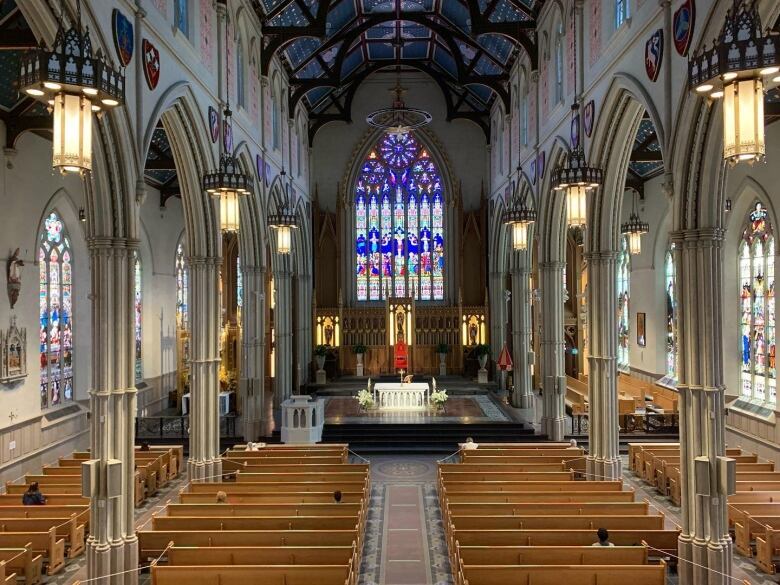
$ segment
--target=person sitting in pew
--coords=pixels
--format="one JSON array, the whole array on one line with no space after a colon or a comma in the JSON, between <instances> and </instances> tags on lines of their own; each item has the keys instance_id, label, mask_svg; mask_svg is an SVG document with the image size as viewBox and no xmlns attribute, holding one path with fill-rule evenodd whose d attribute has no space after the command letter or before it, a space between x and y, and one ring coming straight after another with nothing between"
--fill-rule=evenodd
<instances>
[{"instance_id":1,"label":"person sitting in pew","mask_svg":"<svg viewBox=\"0 0 780 585\"><path fill-rule=\"evenodd\" d=\"M29 486L27 491L23 495L22 501L23 505L45 505L46 499L44 495L40 491L38 482L32 482Z\"/></svg>"},{"instance_id":2,"label":"person sitting in pew","mask_svg":"<svg viewBox=\"0 0 780 585\"><path fill-rule=\"evenodd\" d=\"M602 527L598 529L597 533L598 541L592 544L592 546L606 546L611 547L615 545L609 541L609 534L607 529Z\"/></svg>"},{"instance_id":3,"label":"person sitting in pew","mask_svg":"<svg viewBox=\"0 0 780 585\"><path fill-rule=\"evenodd\" d=\"M143 452L149 452L150 450L150 445L146 442L142 442L140 446L140 451Z\"/></svg>"},{"instance_id":4,"label":"person sitting in pew","mask_svg":"<svg viewBox=\"0 0 780 585\"><path fill-rule=\"evenodd\" d=\"M216 503L227 503L227 496L226 492L219 490L216 494Z\"/></svg>"},{"instance_id":5,"label":"person sitting in pew","mask_svg":"<svg viewBox=\"0 0 780 585\"><path fill-rule=\"evenodd\" d=\"M334 502L337 503L341 503L342 499L342 493L340 490L336 490L333 494Z\"/></svg>"},{"instance_id":6,"label":"person sitting in pew","mask_svg":"<svg viewBox=\"0 0 780 585\"><path fill-rule=\"evenodd\" d=\"M475 443L472 437L467 437L465 443L461 444L461 449L464 450L473 450L478 448L478 443Z\"/></svg>"}]
</instances>

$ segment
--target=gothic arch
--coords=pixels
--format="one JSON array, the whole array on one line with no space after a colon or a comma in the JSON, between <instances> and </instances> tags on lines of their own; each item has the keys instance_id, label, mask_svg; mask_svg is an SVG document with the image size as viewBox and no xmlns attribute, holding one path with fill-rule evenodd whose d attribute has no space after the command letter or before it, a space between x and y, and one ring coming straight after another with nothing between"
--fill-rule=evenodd
<instances>
[{"instance_id":1,"label":"gothic arch","mask_svg":"<svg viewBox=\"0 0 780 585\"><path fill-rule=\"evenodd\" d=\"M569 150L568 145L562 137L556 137L550 150L550 154L547 158L545 174L541 181L540 194L540 204L538 208L538 231L540 235L539 258L539 263L552 262L565 262L565 241L567 230L565 214L565 197L561 192L552 189L552 179L553 169L565 163ZM541 180L537 177L537 183Z\"/></svg>"}]
</instances>

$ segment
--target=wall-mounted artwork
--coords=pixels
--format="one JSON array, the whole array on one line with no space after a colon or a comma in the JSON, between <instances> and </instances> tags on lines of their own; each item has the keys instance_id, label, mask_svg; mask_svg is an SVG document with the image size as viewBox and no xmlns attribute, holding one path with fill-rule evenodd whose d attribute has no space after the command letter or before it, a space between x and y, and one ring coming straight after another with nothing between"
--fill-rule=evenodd
<instances>
[{"instance_id":1,"label":"wall-mounted artwork","mask_svg":"<svg viewBox=\"0 0 780 585\"><path fill-rule=\"evenodd\" d=\"M7 260L6 272L7 278L7 289L10 306L13 309L18 299L21 286L21 277L24 265L24 261L19 256L19 249L18 247Z\"/></svg>"},{"instance_id":2,"label":"wall-mounted artwork","mask_svg":"<svg viewBox=\"0 0 780 585\"><path fill-rule=\"evenodd\" d=\"M646 313L642 312L637 312L637 345L640 347L646 347Z\"/></svg>"},{"instance_id":3,"label":"wall-mounted artwork","mask_svg":"<svg viewBox=\"0 0 780 585\"><path fill-rule=\"evenodd\" d=\"M26 328L19 329L16 324L16 317L12 316L9 328L5 331L0 330L0 383L6 383L21 379L27 376L26 353Z\"/></svg>"}]
</instances>

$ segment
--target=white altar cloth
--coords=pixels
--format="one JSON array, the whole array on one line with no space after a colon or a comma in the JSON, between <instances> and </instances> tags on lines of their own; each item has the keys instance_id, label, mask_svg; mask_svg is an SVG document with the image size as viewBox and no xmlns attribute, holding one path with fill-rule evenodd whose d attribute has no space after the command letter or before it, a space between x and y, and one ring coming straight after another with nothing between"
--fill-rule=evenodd
<instances>
[{"instance_id":1,"label":"white altar cloth","mask_svg":"<svg viewBox=\"0 0 780 585\"><path fill-rule=\"evenodd\" d=\"M376 405L379 409L389 411L427 410L429 407L429 386L425 383L376 383L373 388L373 392Z\"/></svg>"}]
</instances>

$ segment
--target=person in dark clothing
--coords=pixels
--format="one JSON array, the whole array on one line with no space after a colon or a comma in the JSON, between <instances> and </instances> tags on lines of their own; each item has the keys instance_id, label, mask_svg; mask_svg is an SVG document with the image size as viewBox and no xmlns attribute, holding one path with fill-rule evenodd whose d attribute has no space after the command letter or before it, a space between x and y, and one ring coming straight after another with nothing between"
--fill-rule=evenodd
<instances>
[{"instance_id":1,"label":"person in dark clothing","mask_svg":"<svg viewBox=\"0 0 780 585\"><path fill-rule=\"evenodd\" d=\"M599 528L597 532L598 541L591 546L602 546L611 547L615 545L609 541L609 534L607 528Z\"/></svg>"},{"instance_id":2,"label":"person in dark clothing","mask_svg":"<svg viewBox=\"0 0 780 585\"><path fill-rule=\"evenodd\" d=\"M32 482L28 488L28 489L23 495L22 501L23 505L43 505L46 503L46 499L44 495L40 492L38 482Z\"/></svg>"},{"instance_id":3,"label":"person in dark clothing","mask_svg":"<svg viewBox=\"0 0 780 585\"><path fill-rule=\"evenodd\" d=\"M333 494L334 502L337 503L341 503L342 497L342 493L340 490L336 490Z\"/></svg>"}]
</instances>

